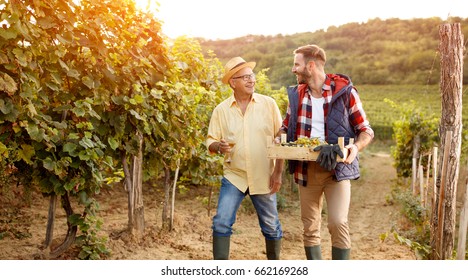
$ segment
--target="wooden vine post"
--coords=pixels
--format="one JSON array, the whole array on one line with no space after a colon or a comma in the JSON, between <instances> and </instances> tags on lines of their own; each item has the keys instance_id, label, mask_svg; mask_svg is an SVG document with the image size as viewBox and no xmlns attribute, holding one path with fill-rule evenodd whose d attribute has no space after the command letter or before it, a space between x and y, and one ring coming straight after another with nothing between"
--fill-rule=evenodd
<instances>
[{"instance_id":1,"label":"wooden vine post","mask_svg":"<svg viewBox=\"0 0 468 280\"><path fill-rule=\"evenodd\" d=\"M413 141L413 148L412 167L412 182L411 187L413 195L416 195L418 191L417 188L418 168L418 164L417 162L419 157L420 141L420 136L416 135Z\"/></svg>"},{"instance_id":2,"label":"wooden vine post","mask_svg":"<svg viewBox=\"0 0 468 280\"><path fill-rule=\"evenodd\" d=\"M435 198L437 191L437 185L438 169L437 171L438 163L438 147L434 147L433 150L433 162L434 160L433 167L433 181L432 192L431 209L435 209L436 197Z\"/></svg>"},{"instance_id":3,"label":"wooden vine post","mask_svg":"<svg viewBox=\"0 0 468 280\"><path fill-rule=\"evenodd\" d=\"M431 166L432 154L429 153L428 158L427 166L426 171L426 180L423 197L423 202L424 200L423 207L426 208L427 208L428 202L428 194L430 183L430 172Z\"/></svg>"},{"instance_id":4,"label":"wooden vine post","mask_svg":"<svg viewBox=\"0 0 468 280\"><path fill-rule=\"evenodd\" d=\"M459 175L459 165L461 149L462 115L463 43L463 38L460 23L442 24L439 29L440 42L439 43L439 51L441 59L441 80L440 84L442 109L440 128L441 149L445 152L439 156L446 160L441 166L437 167L439 169L436 189L438 193L436 196L436 202L432 211L431 228L431 259L442 260L451 258L454 246L454 239L456 211L456 201L457 183ZM446 140L451 137L451 141Z\"/></svg>"}]
</instances>

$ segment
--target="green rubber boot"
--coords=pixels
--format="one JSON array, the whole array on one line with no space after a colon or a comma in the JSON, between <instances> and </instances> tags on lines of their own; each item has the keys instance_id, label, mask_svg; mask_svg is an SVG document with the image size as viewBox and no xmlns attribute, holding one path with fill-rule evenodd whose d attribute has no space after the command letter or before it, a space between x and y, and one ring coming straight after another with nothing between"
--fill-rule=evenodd
<instances>
[{"instance_id":1,"label":"green rubber boot","mask_svg":"<svg viewBox=\"0 0 468 280\"><path fill-rule=\"evenodd\" d=\"M230 244L230 236L213 236L213 256L214 260L228 260L229 258Z\"/></svg>"},{"instance_id":2,"label":"green rubber boot","mask_svg":"<svg viewBox=\"0 0 468 280\"><path fill-rule=\"evenodd\" d=\"M269 240L265 239L266 245L266 251L267 259L270 260L279 260L280 258L281 243L281 239L277 240Z\"/></svg>"},{"instance_id":3,"label":"green rubber boot","mask_svg":"<svg viewBox=\"0 0 468 280\"><path fill-rule=\"evenodd\" d=\"M307 260L322 260L321 247L321 245L317 245L315 246L306 246L304 247Z\"/></svg>"},{"instance_id":4,"label":"green rubber boot","mask_svg":"<svg viewBox=\"0 0 468 280\"><path fill-rule=\"evenodd\" d=\"M332 260L349 260L350 258L350 249L343 249L335 247L332 247Z\"/></svg>"}]
</instances>

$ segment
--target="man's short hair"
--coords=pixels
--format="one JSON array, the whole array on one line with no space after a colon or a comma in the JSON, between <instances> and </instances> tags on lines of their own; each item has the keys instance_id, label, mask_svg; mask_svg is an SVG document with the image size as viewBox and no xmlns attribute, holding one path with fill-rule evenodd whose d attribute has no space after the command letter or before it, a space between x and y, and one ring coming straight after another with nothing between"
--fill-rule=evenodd
<instances>
[{"instance_id":1,"label":"man's short hair","mask_svg":"<svg viewBox=\"0 0 468 280\"><path fill-rule=\"evenodd\" d=\"M294 51L294 54L302 54L306 62L308 62L312 60L317 61L321 61L324 65L326 61L326 54L324 50L318 46L316 45L306 45L298 48Z\"/></svg>"}]
</instances>

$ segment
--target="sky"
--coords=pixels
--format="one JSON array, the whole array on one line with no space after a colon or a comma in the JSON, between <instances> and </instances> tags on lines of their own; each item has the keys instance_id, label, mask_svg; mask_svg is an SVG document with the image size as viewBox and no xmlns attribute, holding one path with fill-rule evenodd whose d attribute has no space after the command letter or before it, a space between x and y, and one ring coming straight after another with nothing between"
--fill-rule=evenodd
<instances>
[{"instance_id":1,"label":"sky","mask_svg":"<svg viewBox=\"0 0 468 280\"><path fill-rule=\"evenodd\" d=\"M396 18L405 19L439 17L444 20L449 16L468 17L468 0L393 0L389 1L367 0L259 0L134 0L143 8L149 7L156 17L163 21L163 33L170 38L174 38L184 35L191 37L202 37L208 39L230 39L250 35L288 35L305 32L313 32L333 26L338 26L352 22L364 23L371 19L379 18L383 20L390 18Z\"/></svg>"}]
</instances>

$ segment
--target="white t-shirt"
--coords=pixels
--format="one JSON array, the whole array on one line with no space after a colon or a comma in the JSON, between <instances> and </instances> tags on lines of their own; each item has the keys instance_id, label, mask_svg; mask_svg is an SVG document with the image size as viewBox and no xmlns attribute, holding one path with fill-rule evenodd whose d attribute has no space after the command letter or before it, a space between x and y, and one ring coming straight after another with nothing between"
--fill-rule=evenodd
<instances>
[{"instance_id":1,"label":"white t-shirt","mask_svg":"<svg viewBox=\"0 0 468 280\"><path fill-rule=\"evenodd\" d=\"M312 96L311 95L312 105L312 123L311 138L317 138L317 136L320 140L325 141L324 120L324 112L323 108L324 102L324 97L316 98Z\"/></svg>"}]
</instances>

